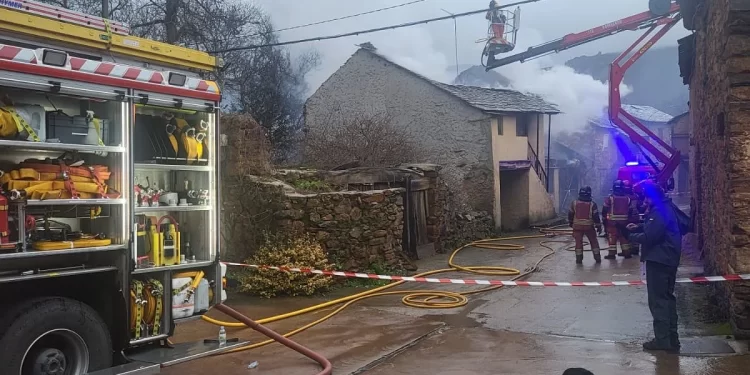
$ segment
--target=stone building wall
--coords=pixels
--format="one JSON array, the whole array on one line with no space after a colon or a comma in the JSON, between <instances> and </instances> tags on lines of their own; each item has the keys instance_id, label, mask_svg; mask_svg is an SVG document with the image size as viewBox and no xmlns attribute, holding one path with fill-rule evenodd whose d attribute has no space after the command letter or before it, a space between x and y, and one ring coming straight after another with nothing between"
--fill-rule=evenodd
<instances>
[{"instance_id":1,"label":"stone building wall","mask_svg":"<svg viewBox=\"0 0 750 375\"><path fill-rule=\"evenodd\" d=\"M422 160L410 160L404 162L427 162L443 166L440 175L455 193L456 202L468 210L478 210L492 212L493 170L492 154L490 117L417 75L367 50L360 49L309 98L305 106L305 123L311 132L333 118L349 118L364 114L386 113L393 116L393 125L405 131L423 151L425 155Z\"/></svg>"},{"instance_id":2,"label":"stone building wall","mask_svg":"<svg viewBox=\"0 0 750 375\"><path fill-rule=\"evenodd\" d=\"M280 228L295 232L312 233L326 250L330 261L335 262L341 269L361 271L374 264L383 265L396 269L413 268L402 250L403 218L403 189L389 189L377 191L354 191L312 194L286 193L282 207L274 216Z\"/></svg>"},{"instance_id":3,"label":"stone building wall","mask_svg":"<svg viewBox=\"0 0 750 375\"><path fill-rule=\"evenodd\" d=\"M690 82L691 98L691 120L693 124L695 161L692 166L694 179L693 194L696 200L696 219L699 242L708 262L708 272L712 274L750 273L750 165L750 13L747 1L733 0L711 0L701 2L695 15L696 39L693 75ZM750 337L750 282L736 283L715 283L721 303L729 313L735 334Z\"/></svg>"}]
</instances>

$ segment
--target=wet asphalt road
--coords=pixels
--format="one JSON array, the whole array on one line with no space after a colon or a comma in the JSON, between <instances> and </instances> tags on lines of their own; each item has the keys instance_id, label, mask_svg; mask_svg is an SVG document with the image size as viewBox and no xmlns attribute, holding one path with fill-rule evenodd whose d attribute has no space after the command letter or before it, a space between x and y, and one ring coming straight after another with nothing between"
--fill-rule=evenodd
<instances>
[{"instance_id":1,"label":"wet asphalt road","mask_svg":"<svg viewBox=\"0 0 750 375\"><path fill-rule=\"evenodd\" d=\"M294 337L296 341L323 354L333 362L335 374L561 374L567 367L585 367L597 374L717 375L746 373L750 363L750 356L738 355L702 356L643 353L639 343L648 339L651 332L651 318L647 308L645 287L561 287L535 288L507 287L470 297L469 304L461 308L437 310L416 309L402 305L398 297L378 297L358 303L333 318ZM166 374L183 375L216 373L229 374L314 374L318 368L315 363L277 343L262 348L194 361L162 370ZM747 343L724 340L727 329L710 298L710 288L704 285L684 284L677 287L680 330L684 345L696 352L727 343L741 354L747 351ZM573 253L565 250L569 243L554 242L547 245L556 250L527 281L586 281L631 280L640 278L638 259L609 261L597 266L587 252L583 267L574 265ZM551 250L540 246L538 240L510 241L526 245L525 251L497 251L468 248L457 257L458 264L467 265L499 265L523 269L530 267ZM306 298L262 300L234 295L227 304L254 318L266 317L323 302L324 298ZM175 341L189 341L216 336L217 327L201 321L179 324ZM271 328L283 333L321 317L329 310L270 324ZM687 252L683 258L679 277L692 276L702 271L697 255ZM473 286L425 284L408 284L398 288L467 291L477 288ZM420 261L420 271L445 267L447 256L439 255ZM229 336L261 342L258 334L248 330L229 329ZM487 278L450 272L440 277ZM246 365L257 360L259 367L250 371ZM211 316L222 317L217 311Z\"/></svg>"}]
</instances>

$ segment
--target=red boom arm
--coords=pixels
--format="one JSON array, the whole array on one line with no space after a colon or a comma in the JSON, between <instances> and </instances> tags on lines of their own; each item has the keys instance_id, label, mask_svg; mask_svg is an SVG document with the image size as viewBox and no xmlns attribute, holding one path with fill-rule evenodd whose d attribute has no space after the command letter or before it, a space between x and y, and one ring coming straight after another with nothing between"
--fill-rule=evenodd
<instances>
[{"instance_id":1,"label":"red boom arm","mask_svg":"<svg viewBox=\"0 0 750 375\"><path fill-rule=\"evenodd\" d=\"M621 105L621 95L619 89L626 71L680 20L679 15L671 18L663 18L659 20L643 35L615 60L611 64L610 69L609 92L609 115L610 121L627 134L633 142L644 148L663 164L662 169L658 170L657 181L666 187L667 182L679 165L680 161L680 152L660 138L633 116L624 110ZM644 43L642 42L657 28L661 29ZM640 134L636 129L641 130L648 138ZM657 146L650 141L655 139ZM633 53L637 46L641 47Z\"/></svg>"},{"instance_id":2,"label":"red boom arm","mask_svg":"<svg viewBox=\"0 0 750 375\"><path fill-rule=\"evenodd\" d=\"M679 12L680 8L678 4L672 3L668 13L661 15L655 15L649 11L641 13L578 33L569 34L560 39L530 48L526 51L497 60L490 57L486 66L488 70L515 62L521 62L548 54L557 52L606 37L624 31L648 28L647 32L642 36L613 62L610 67L609 94L609 115L611 122L626 133L635 144L644 148L664 165L659 172L657 177L658 183L665 184L679 165L680 159L680 153L662 140L633 116L621 108L621 97L619 89L627 70L680 20ZM661 29L644 43L647 37L655 30ZM642 131L647 137L642 136L638 131ZM655 146L651 140L656 141Z\"/></svg>"}]
</instances>

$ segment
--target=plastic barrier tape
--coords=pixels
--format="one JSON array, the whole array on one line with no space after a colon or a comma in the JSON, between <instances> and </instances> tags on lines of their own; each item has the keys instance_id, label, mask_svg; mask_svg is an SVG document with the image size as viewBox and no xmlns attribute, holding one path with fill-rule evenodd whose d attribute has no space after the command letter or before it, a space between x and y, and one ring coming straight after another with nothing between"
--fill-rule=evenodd
<instances>
[{"instance_id":1,"label":"plastic barrier tape","mask_svg":"<svg viewBox=\"0 0 750 375\"><path fill-rule=\"evenodd\" d=\"M645 280L617 281L567 282L539 281L508 281L502 280L468 279L431 278L421 277L397 276L361 273L341 271L328 271L303 268L296 268L252 265L240 263L221 262L226 265L259 269L269 269L284 272L293 272L345 277L400 281L431 283L482 285L525 286L539 287L572 286L641 286L646 285ZM721 282L750 280L750 274L735 274L737 275L709 276L676 279L676 283L698 283Z\"/></svg>"}]
</instances>

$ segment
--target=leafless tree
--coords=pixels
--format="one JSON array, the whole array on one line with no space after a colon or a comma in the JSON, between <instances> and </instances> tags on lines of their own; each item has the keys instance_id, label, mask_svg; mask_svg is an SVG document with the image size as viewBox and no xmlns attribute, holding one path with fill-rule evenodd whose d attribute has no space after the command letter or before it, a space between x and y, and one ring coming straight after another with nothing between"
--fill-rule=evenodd
<instances>
[{"instance_id":1,"label":"leafless tree","mask_svg":"<svg viewBox=\"0 0 750 375\"><path fill-rule=\"evenodd\" d=\"M363 113L345 117L331 114L321 121L316 121L313 127L306 129L307 133L304 142L304 157L306 164L319 168L330 168L350 162L356 161L360 166L379 167L388 167L409 162L419 162L424 155L423 151L404 128L395 125L393 116L387 113L379 113Z\"/></svg>"},{"instance_id":2,"label":"leafless tree","mask_svg":"<svg viewBox=\"0 0 750 375\"><path fill-rule=\"evenodd\" d=\"M128 23L132 34L205 51L219 51L246 45L266 44L278 41L270 17L248 0L41 0L46 2L97 15L108 6L110 18ZM313 51L302 54L293 60L285 49L274 47L216 54L225 62L224 68L206 77L217 81L224 90L228 110L250 114L265 130L274 151L275 159L282 161L289 152L296 134L301 130L298 126L307 89L305 75L320 64L319 55Z\"/></svg>"}]
</instances>

